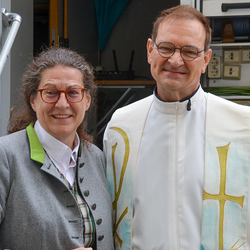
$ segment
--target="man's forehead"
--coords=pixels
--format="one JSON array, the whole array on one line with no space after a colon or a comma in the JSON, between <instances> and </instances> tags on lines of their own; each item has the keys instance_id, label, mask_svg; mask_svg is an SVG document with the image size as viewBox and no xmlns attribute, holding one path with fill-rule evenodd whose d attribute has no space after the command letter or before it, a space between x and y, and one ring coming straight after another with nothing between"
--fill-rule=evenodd
<instances>
[{"instance_id":1,"label":"man's forehead","mask_svg":"<svg viewBox=\"0 0 250 250\"><path fill-rule=\"evenodd\" d=\"M161 32L161 30L165 28L166 27L170 26L170 27L174 25L176 26L176 25L180 27L181 28L183 24L190 26L196 26L196 27L200 26L204 31L205 33L205 29L204 27L200 21L196 19L188 19L177 17L179 18L174 18L166 17L159 25L157 35Z\"/></svg>"}]
</instances>

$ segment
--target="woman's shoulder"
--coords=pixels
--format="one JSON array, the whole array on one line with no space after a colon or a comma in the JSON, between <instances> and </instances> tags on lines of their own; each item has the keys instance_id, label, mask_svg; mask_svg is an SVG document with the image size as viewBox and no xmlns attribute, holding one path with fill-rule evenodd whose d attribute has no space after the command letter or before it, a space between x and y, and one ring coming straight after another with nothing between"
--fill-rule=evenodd
<instances>
[{"instance_id":1,"label":"woman's shoulder","mask_svg":"<svg viewBox=\"0 0 250 250\"><path fill-rule=\"evenodd\" d=\"M92 155L102 156L103 154L102 150L94 144L89 142L83 144L82 142L81 148L83 149L83 153L87 154Z\"/></svg>"},{"instance_id":2,"label":"woman's shoulder","mask_svg":"<svg viewBox=\"0 0 250 250\"><path fill-rule=\"evenodd\" d=\"M89 144L84 143L84 145L82 142L81 147L81 157L82 157L86 160L88 159L90 161L101 161L104 165L105 160L104 155L102 150L94 144L92 143L87 143Z\"/></svg>"},{"instance_id":3,"label":"woman's shoulder","mask_svg":"<svg viewBox=\"0 0 250 250\"><path fill-rule=\"evenodd\" d=\"M25 129L6 135L4 135L0 137L0 147L4 146L5 147L9 146L7 145L11 145L13 146L15 144L22 144L27 142L27 134Z\"/></svg>"}]
</instances>

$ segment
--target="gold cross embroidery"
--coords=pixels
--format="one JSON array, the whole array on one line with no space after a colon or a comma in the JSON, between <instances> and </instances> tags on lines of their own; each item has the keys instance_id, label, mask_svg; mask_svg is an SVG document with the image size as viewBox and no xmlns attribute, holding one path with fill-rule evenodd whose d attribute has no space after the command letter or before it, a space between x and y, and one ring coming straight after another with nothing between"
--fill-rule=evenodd
<instances>
[{"instance_id":1,"label":"gold cross embroidery","mask_svg":"<svg viewBox=\"0 0 250 250\"><path fill-rule=\"evenodd\" d=\"M218 147L217 148L218 153L219 157L220 167L220 175L221 173L220 182L220 190L219 194L211 194L207 193L204 189L204 200L209 199L219 200L220 206L219 227L219 250L223 250L223 233L224 209L225 203L226 201L230 201L238 203L243 208L244 196L238 197L233 196L229 195L226 194L226 170L228 151L230 143L229 142L226 146Z\"/></svg>"},{"instance_id":2,"label":"gold cross embroidery","mask_svg":"<svg viewBox=\"0 0 250 250\"><path fill-rule=\"evenodd\" d=\"M229 249L232 250L237 250L241 248L242 246L246 244L246 242L242 243L240 246L236 247L237 243L238 245L239 240Z\"/></svg>"},{"instance_id":3,"label":"gold cross embroidery","mask_svg":"<svg viewBox=\"0 0 250 250\"><path fill-rule=\"evenodd\" d=\"M130 151L129 140L127 134L120 128L116 127L112 127L109 129L112 129L118 132L122 137L124 141L125 145L125 150L122 168L119 182L118 186L116 175L115 158L115 152L118 144L116 142L116 144L112 146L112 161L114 177L115 198L115 199L112 204L113 206L113 210L115 211L114 226L114 246L115 244L115 240L116 238L119 244L121 248L122 247L123 241L118 234L117 229L118 228L120 223L128 212L128 207L124 208L124 210L121 215L118 215L118 210L117 206L120 196L124 178L125 173L127 166Z\"/></svg>"}]
</instances>

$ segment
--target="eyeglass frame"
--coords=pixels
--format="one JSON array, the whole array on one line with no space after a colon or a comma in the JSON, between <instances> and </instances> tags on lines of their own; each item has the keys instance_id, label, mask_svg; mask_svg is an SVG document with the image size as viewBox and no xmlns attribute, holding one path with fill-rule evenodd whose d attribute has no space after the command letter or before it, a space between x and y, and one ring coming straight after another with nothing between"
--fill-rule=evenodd
<instances>
[{"instance_id":1,"label":"eyeglass frame","mask_svg":"<svg viewBox=\"0 0 250 250\"><path fill-rule=\"evenodd\" d=\"M180 54L181 56L184 61L192 61L196 59L201 52L205 51L205 48L199 51L198 48L192 45L185 45L180 48L175 47L175 45L173 43L165 41L161 42L157 45L156 41L154 41L155 44L157 48L158 53L161 57L165 58L169 58L173 56L177 48L178 49L180 50ZM197 54L196 57L195 57L190 60L188 60L184 58L183 59L182 52L183 47L191 47L196 49L197 50ZM160 44L163 44L161 43L165 43L173 45L174 49L172 54L169 56L164 56L159 52L159 48Z\"/></svg>"},{"instance_id":2,"label":"eyeglass frame","mask_svg":"<svg viewBox=\"0 0 250 250\"><path fill-rule=\"evenodd\" d=\"M41 98L44 103L53 104L57 103L60 98L62 92L63 93L64 93L66 100L71 103L77 103L82 101L83 100L86 89L87 88L71 88L67 90L59 90L51 88L46 88L42 89L37 89L38 93L39 91L40 93ZM48 102L44 101L42 94L43 90L44 91L46 90L55 90L59 93L58 98L55 102ZM78 102L73 102L68 100L67 93L71 90L73 89L80 89L82 92L82 96L81 100L77 101Z\"/></svg>"}]
</instances>

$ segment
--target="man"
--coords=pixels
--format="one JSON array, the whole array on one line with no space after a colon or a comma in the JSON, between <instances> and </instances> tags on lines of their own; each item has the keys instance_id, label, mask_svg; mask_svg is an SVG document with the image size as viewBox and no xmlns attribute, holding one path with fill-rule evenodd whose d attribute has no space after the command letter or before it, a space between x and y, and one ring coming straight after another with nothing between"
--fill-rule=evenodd
<instances>
[{"instance_id":1,"label":"man","mask_svg":"<svg viewBox=\"0 0 250 250\"><path fill-rule=\"evenodd\" d=\"M212 52L209 48L211 37L211 32L208 21L202 14L195 9L188 6L178 6L164 11L155 22L151 39L147 43L147 53L152 75L157 84L153 95L118 110L114 114L105 132L104 139L104 149L107 160L109 186L113 202L115 249L172 250L197 250L250 249L250 228L248 202L250 151L250 112L248 107L239 105L204 92L199 83L201 74L205 73Z\"/></svg>"}]
</instances>

